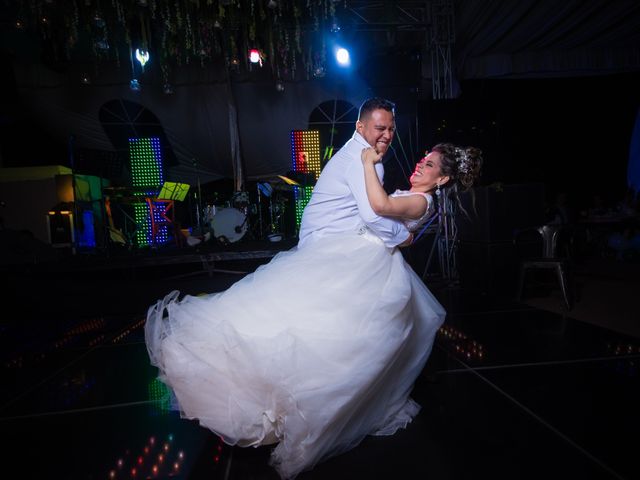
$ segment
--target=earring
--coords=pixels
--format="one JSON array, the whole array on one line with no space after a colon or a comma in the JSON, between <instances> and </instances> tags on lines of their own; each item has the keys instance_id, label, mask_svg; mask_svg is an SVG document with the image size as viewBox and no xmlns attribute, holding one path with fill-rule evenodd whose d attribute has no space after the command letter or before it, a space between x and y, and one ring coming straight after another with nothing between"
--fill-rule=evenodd
<instances>
[{"instance_id":1,"label":"earring","mask_svg":"<svg viewBox=\"0 0 640 480\"><path fill-rule=\"evenodd\" d=\"M437 183L436 188L436 192L435 192L437 196L440 196L441 194L440 185L441 184Z\"/></svg>"}]
</instances>

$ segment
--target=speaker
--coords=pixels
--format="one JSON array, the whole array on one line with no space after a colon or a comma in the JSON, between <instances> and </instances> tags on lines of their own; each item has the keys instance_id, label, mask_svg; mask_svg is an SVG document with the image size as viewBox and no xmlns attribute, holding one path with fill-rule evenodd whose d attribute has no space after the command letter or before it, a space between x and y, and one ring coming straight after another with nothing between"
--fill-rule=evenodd
<instances>
[{"instance_id":1,"label":"speaker","mask_svg":"<svg viewBox=\"0 0 640 480\"><path fill-rule=\"evenodd\" d=\"M73 213L64 213L51 211L47 216L47 221L49 236L49 243L54 247L73 247L74 239Z\"/></svg>"},{"instance_id":2,"label":"speaker","mask_svg":"<svg viewBox=\"0 0 640 480\"><path fill-rule=\"evenodd\" d=\"M538 183L475 187L471 191L460 194L460 199L464 208L468 213L468 218L463 212L459 212L456 217L456 225L458 229L458 238L463 241L494 243L495 242L511 242L515 230L526 227L537 226L544 223L544 207L545 197L544 184Z\"/></svg>"},{"instance_id":3,"label":"speaker","mask_svg":"<svg viewBox=\"0 0 640 480\"><path fill-rule=\"evenodd\" d=\"M518 265L519 265L514 245L510 242L495 243L475 242L458 242L456 257L460 286L472 290L513 298L515 294L515 286L517 282Z\"/></svg>"}]
</instances>

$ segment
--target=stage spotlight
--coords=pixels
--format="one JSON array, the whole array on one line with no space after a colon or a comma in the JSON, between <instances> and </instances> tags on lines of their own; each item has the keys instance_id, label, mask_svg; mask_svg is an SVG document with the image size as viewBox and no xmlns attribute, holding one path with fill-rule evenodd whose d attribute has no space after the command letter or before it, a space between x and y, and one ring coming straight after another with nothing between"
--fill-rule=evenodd
<instances>
[{"instance_id":1,"label":"stage spotlight","mask_svg":"<svg viewBox=\"0 0 640 480\"><path fill-rule=\"evenodd\" d=\"M139 49L136 49L135 54L136 58L143 68L143 70L145 65L149 60L150 56L148 51Z\"/></svg>"},{"instance_id":2,"label":"stage spotlight","mask_svg":"<svg viewBox=\"0 0 640 480\"><path fill-rule=\"evenodd\" d=\"M263 56L259 50L254 48L249 50L249 59L251 63L258 63L262 68L263 62L262 64Z\"/></svg>"},{"instance_id":3,"label":"stage spotlight","mask_svg":"<svg viewBox=\"0 0 640 480\"><path fill-rule=\"evenodd\" d=\"M344 48L340 47L336 52L336 59L339 65L344 66L349 66L350 64L350 56L349 51Z\"/></svg>"}]
</instances>

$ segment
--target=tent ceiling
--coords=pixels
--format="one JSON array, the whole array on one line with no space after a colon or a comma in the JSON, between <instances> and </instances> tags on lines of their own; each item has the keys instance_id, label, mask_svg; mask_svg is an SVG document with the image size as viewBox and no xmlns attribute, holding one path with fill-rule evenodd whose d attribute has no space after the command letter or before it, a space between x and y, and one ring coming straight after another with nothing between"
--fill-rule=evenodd
<instances>
[{"instance_id":1,"label":"tent ceiling","mask_svg":"<svg viewBox=\"0 0 640 480\"><path fill-rule=\"evenodd\" d=\"M250 179L285 173L290 168L289 131L308 128L311 114L321 103L339 100L355 106L372 93L391 96L402 104L400 111L410 111L420 98L429 99L431 81L437 73L432 67L433 52L450 52L450 73L456 85L467 79L565 77L640 71L640 3L635 0L569 0L561 2L546 0L434 0L430 1L274 0L278 8L271 9L267 0L159 0L137 1L111 0L23 0L6 3L0 15L0 53L12 62L16 88L22 93L26 107L63 145L72 133L79 148L98 151L118 151L124 145L118 133L138 128L142 122L121 119L105 126L104 118L113 113L108 105L134 105L157 125L170 147L171 162L177 175L184 176L194 172L206 180L235 175L235 144L239 145L244 174ZM342 77L330 68L328 53L332 37L354 44L354 74ZM131 59L129 45L146 45L153 56L144 71ZM249 64L243 52L254 40L264 52L264 67ZM132 77L139 77L143 91L135 92L128 87ZM450 30L449 42L436 35ZM13 80L4 80L13 89Z\"/></svg>"}]
</instances>

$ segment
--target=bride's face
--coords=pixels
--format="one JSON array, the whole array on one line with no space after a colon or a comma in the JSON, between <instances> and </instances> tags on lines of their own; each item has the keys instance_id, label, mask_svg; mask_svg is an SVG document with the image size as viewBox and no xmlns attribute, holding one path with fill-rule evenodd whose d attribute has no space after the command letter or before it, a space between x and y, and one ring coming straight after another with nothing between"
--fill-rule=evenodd
<instances>
[{"instance_id":1,"label":"bride's face","mask_svg":"<svg viewBox=\"0 0 640 480\"><path fill-rule=\"evenodd\" d=\"M443 176L441 172L441 154L437 152L430 152L418 162L414 171L410 178L410 182L412 186L426 192L431 192L436 188L436 184L439 183L443 185L446 177Z\"/></svg>"}]
</instances>

